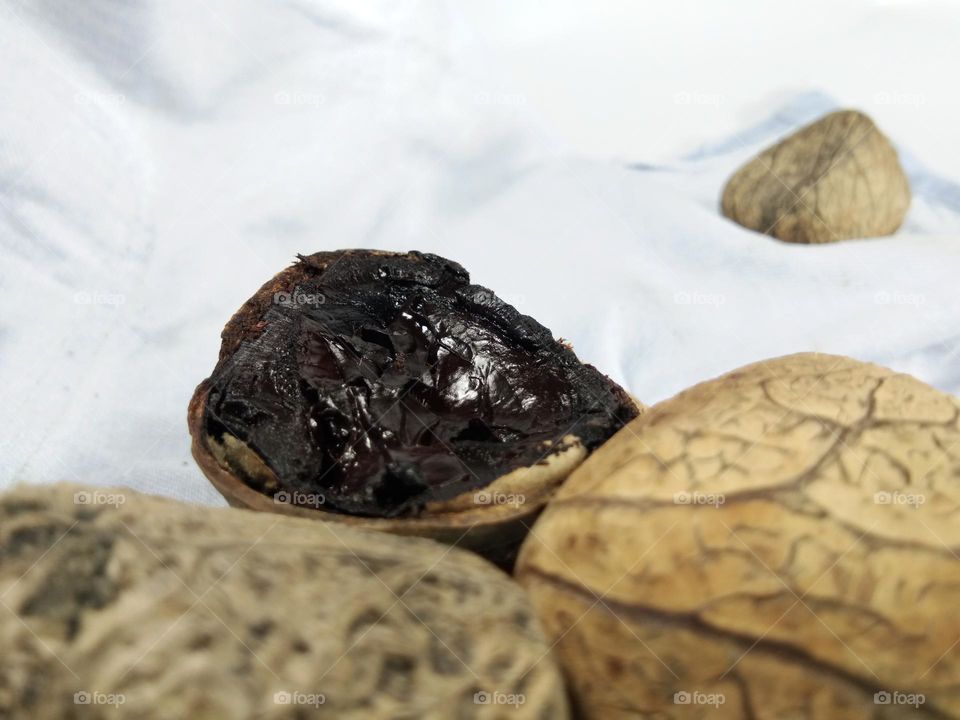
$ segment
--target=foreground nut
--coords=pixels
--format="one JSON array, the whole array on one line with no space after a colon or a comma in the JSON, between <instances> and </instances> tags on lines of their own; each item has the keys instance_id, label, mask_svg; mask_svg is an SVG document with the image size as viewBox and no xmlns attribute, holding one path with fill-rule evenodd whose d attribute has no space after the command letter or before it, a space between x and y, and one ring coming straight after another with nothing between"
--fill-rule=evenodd
<instances>
[{"instance_id":1,"label":"foreground nut","mask_svg":"<svg viewBox=\"0 0 960 720\"><path fill-rule=\"evenodd\" d=\"M723 192L721 204L723 215L745 227L794 243L819 243L892 234L901 226L910 203L910 188L894 148L869 117L857 111L842 111L832 113L803 128L766 150L739 169L729 180Z\"/></svg>"},{"instance_id":2,"label":"foreground nut","mask_svg":"<svg viewBox=\"0 0 960 720\"><path fill-rule=\"evenodd\" d=\"M427 540L403 538L325 523L231 509L202 508L122 490L61 485L19 488L0 497L0 717L5 718L428 718L567 718L567 710L559 674L526 599L510 579L477 556Z\"/></svg>"},{"instance_id":3,"label":"foreground nut","mask_svg":"<svg viewBox=\"0 0 960 720\"><path fill-rule=\"evenodd\" d=\"M960 717L960 503L959 401L908 376L844 357L802 354L751 365L695 387L652 408L591 456L570 478L540 518L522 547L516 570L556 645L580 710L588 718L931 718Z\"/></svg>"}]
</instances>

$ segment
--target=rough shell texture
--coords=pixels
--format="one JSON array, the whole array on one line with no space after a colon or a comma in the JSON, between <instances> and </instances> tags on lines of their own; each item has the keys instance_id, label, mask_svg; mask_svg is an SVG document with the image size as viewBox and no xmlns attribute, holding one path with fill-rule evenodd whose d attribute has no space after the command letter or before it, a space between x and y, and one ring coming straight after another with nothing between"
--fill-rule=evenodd
<instances>
[{"instance_id":1,"label":"rough shell texture","mask_svg":"<svg viewBox=\"0 0 960 720\"><path fill-rule=\"evenodd\" d=\"M957 400L905 375L843 357L803 354L758 363L697 386L650 409L601 448L574 473L542 515L521 549L517 571L558 650L578 705L586 718L847 718L960 717L960 433ZM906 705L911 693L925 696L918 709Z\"/></svg>"},{"instance_id":2,"label":"rough shell texture","mask_svg":"<svg viewBox=\"0 0 960 720\"><path fill-rule=\"evenodd\" d=\"M891 234L901 226L910 203L910 188L894 148L869 117L857 111L843 111L830 114L796 132L760 154L738 170L729 180L722 194L722 211L725 216L746 227L789 242L818 243Z\"/></svg>"},{"instance_id":3,"label":"rough shell texture","mask_svg":"<svg viewBox=\"0 0 960 720\"><path fill-rule=\"evenodd\" d=\"M427 540L402 538L315 521L229 509L200 508L131 492L61 485L21 488L0 497L0 717L7 718L428 718L566 718L567 708L560 676L527 600L509 577L474 555ZM473 702L476 692L485 692L500 703L523 696L520 706Z\"/></svg>"}]
</instances>

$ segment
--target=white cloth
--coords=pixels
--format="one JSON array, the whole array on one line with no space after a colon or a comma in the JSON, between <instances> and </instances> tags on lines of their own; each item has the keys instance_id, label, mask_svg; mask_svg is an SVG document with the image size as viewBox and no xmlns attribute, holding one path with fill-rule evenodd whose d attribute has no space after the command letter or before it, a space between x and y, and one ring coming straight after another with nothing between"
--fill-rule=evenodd
<instances>
[{"instance_id":1,"label":"white cloth","mask_svg":"<svg viewBox=\"0 0 960 720\"><path fill-rule=\"evenodd\" d=\"M532 109L507 92L453 3L372 3L149 0L119 5L111 0L41 0L0 5L0 210L0 427L0 488L18 481L117 484L198 502L223 503L190 458L185 413L193 388L215 365L223 323L260 284L299 254L348 246L432 251L464 263L474 278L572 342L577 352L649 403L749 361L801 350L840 353L906 370L945 390L960 391L960 187L923 169L909 155L909 138L894 137L910 176L915 198L906 225L895 237L821 247L792 247L737 227L718 215L717 200L723 181L744 160L780 135L834 107L830 98L808 93L745 132L666 167L626 166L580 159L544 131Z\"/></svg>"}]
</instances>

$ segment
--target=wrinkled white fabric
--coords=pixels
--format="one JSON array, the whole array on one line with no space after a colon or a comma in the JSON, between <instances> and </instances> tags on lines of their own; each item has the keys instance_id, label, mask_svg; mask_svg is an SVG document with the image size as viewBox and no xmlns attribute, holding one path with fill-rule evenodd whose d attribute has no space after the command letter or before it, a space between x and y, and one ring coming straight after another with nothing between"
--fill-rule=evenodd
<instances>
[{"instance_id":1,"label":"wrinkled white fabric","mask_svg":"<svg viewBox=\"0 0 960 720\"><path fill-rule=\"evenodd\" d=\"M581 159L546 133L530 108L511 99L456 9L443 3L232 2L41 0L0 4L0 236L0 426L0 484L70 480L130 487L199 502L223 503L190 458L185 416L190 394L215 365L223 323L260 284L299 254L348 246L436 252L465 264L474 278L573 343L577 352L649 403L747 362L805 349L846 354L913 373L945 390L960 391L960 187L928 172L911 158L909 138L894 137L911 178L915 199L905 226L895 237L815 247L788 246L740 228L720 217L716 203L723 182L741 162L773 140L834 107L829 97L807 93L740 134L665 167L625 166Z\"/></svg>"}]
</instances>

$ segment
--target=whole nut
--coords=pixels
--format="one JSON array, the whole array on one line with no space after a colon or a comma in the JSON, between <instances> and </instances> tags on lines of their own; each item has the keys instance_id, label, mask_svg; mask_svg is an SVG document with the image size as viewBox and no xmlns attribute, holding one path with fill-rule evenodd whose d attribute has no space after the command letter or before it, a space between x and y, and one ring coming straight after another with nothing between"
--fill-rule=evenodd
<instances>
[{"instance_id":1,"label":"whole nut","mask_svg":"<svg viewBox=\"0 0 960 720\"><path fill-rule=\"evenodd\" d=\"M587 718L845 718L960 717L960 523L960 402L908 376L840 356L800 354L751 365L696 386L656 406L621 431L575 471L535 525L522 547L516 569L558 650L579 710Z\"/></svg>"},{"instance_id":2,"label":"whole nut","mask_svg":"<svg viewBox=\"0 0 960 720\"><path fill-rule=\"evenodd\" d=\"M724 188L721 204L723 215L745 227L794 243L819 243L892 234L901 226L910 203L910 188L895 149L870 118L862 113L848 110L832 113L801 129L761 153L735 172Z\"/></svg>"},{"instance_id":3,"label":"whole nut","mask_svg":"<svg viewBox=\"0 0 960 720\"><path fill-rule=\"evenodd\" d=\"M196 507L125 490L62 485L20 488L0 496L0 717L7 718L416 718L568 717L561 678L524 593L505 575L475 555L426 540L358 530L336 524L238 510Z\"/></svg>"}]
</instances>

